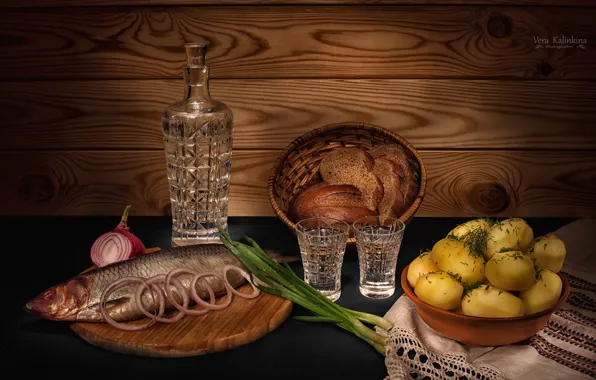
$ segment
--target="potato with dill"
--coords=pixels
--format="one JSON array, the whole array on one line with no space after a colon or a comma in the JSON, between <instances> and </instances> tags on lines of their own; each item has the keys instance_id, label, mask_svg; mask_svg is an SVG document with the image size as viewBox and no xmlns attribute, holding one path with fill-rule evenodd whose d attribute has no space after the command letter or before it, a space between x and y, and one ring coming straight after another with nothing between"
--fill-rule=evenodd
<instances>
[{"instance_id":1,"label":"potato with dill","mask_svg":"<svg viewBox=\"0 0 596 380\"><path fill-rule=\"evenodd\" d=\"M432 272L438 271L439 269L436 263L431 259L430 252L427 251L422 253L409 264L407 274L407 280L411 287L414 288L418 278Z\"/></svg>"},{"instance_id":2,"label":"potato with dill","mask_svg":"<svg viewBox=\"0 0 596 380\"><path fill-rule=\"evenodd\" d=\"M414 292L418 298L431 305L446 310L452 310L459 306L463 293L464 289L462 285L448 273L443 271L437 271L418 278L414 288Z\"/></svg>"},{"instance_id":3,"label":"potato with dill","mask_svg":"<svg viewBox=\"0 0 596 380\"><path fill-rule=\"evenodd\" d=\"M562 289L562 283L561 278L557 274L550 270L542 268L537 271L538 281L527 290L520 292L519 298L523 301L526 315L534 314L552 307L556 304L560 297Z\"/></svg>"},{"instance_id":4,"label":"potato with dill","mask_svg":"<svg viewBox=\"0 0 596 380\"><path fill-rule=\"evenodd\" d=\"M547 269L556 273L561 270L566 256L566 248L564 242L554 235L549 234L535 239L534 240L531 247L529 250L530 255L535 261L536 266Z\"/></svg>"},{"instance_id":5,"label":"potato with dill","mask_svg":"<svg viewBox=\"0 0 596 380\"><path fill-rule=\"evenodd\" d=\"M458 225L449 232L448 236L452 236L460 240L479 230L484 231L488 231L493 223L489 219L485 218L477 218Z\"/></svg>"},{"instance_id":6,"label":"potato with dill","mask_svg":"<svg viewBox=\"0 0 596 380\"><path fill-rule=\"evenodd\" d=\"M536 282L536 274L533 261L530 256L518 251L512 251L508 252L502 252L494 254L490 260L485 264L485 271L486 277L491 285L509 291L522 291L527 289Z\"/></svg>"},{"instance_id":7,"label":"potato with dill","mask_svg":"<svg viewBox=\"0 0 596 380\"><path fill-rule=\"evenodd\" d=\"M431 258L436 262L439 269L445 271L461 276L461 280L466 284L470 284L478 282L483 282L486 280L485 273L485 261L482 255L471 251L466 243L449 237L437 241L433 247L431 254Z\"/></svg>"},{"instance_id":8,"label":"potato with dill","mask_svg":"<svg viewBox=\"0 0 596 380\"><path fill-rule=\"evenodd\" d=\"M488 318L501 318L518 317L524 315L524 304L522 300L511 293L505 290L489 285L482 285L471 290L462 298L461 307L464 315Z\"/></svg>"},{"instance_id":9,"label":"potato with dill","mask_svg":"<svg viewBox=\"0 0 596 380\"><path fill-rule=\"evenodd\" d=\"M534 238L533 230L526 221L520 218L512 218L493 224L489 231L485 248L483 253L486 260L490 260L494 254L508 250L515 251L527 251L530 247Z\"/></svg>"}]
</instances>

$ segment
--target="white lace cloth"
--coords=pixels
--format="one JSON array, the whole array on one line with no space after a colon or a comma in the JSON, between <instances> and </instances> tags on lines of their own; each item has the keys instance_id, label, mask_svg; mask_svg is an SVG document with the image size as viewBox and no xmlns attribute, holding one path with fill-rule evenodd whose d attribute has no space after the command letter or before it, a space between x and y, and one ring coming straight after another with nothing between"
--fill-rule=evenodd
<instances>
[{"instance_id":1,"label":"white lace cloth","mask_svg":"<svg viewBox=\"0 0 596 380\"><path fill-rule=\"evenodd\" d=\"M460 380L513 379L567 380L596 378L596 245L596 219L581 219L552 232L566 243L567 255L563 269L570 283L571 293L565 305L553 315L546 326L525 343L498 347L470 348L437 334L419 317L412 302L404 294L384 316L396 325L389 333L392 343L387 346L385 363L389 374L385 380L416 379L420 380L449 379Z\"/></svg>"}]
</instances>

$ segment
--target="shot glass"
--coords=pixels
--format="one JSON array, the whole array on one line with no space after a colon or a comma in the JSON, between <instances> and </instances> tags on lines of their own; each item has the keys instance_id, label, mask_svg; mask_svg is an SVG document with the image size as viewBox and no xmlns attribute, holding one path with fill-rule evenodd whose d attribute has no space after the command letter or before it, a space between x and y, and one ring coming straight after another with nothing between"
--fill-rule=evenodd
<instances>
[{"instance_id":1,"label":"shot glass","mask_svg":"<svg viewBox=\"0 0 596 380\"><path fill-rule=\"evenodd\" d=\"M396 266L405 227L404 223L394 218L382 218L375 216L368 216L356 220L353 224L358 254L360 275L359 286L360 293L366 297L378 299L387 298L393 295L395 291L396 273Z\"/></svg>"},{"instance_id":2,"label":"shot glass","mask_svg":"<svg viewBox=\"0 0 596 380\"><path fill-rule=\"evenodd\" d=\"M322 217L315 217L299 221L296 226L296 230L304 271L304 281L334 302L340 298L341 292L341 272L350 226L343 221Z\"/></svg>"}]
</instances>

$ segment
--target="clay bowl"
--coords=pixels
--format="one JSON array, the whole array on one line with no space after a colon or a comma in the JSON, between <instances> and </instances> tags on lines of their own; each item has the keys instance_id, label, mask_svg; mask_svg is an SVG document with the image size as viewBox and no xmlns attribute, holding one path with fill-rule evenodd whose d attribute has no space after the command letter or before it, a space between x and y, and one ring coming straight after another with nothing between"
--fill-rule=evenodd
<instances>
[{"instance_id":1,"label":"clay bowl","mask_svg":"<svg viewBox=\"0 0 596 380\"><path fill-rule=\"evenodd\" d=\"M516 343L528 339L543 328L553 313L563 305L567 299L570 291L569 284L565 276L558 274L562 281L562 293L557 303L552 307L539 313L522 317L504 318L486 318L467 316L440 309L424 302L415 295L407 280L408 265L401 273L401 285L405 293L414 303L417 311L423 321L438 333L448 338L469 346L498 346Z\"/></svg>"}]
</instances>

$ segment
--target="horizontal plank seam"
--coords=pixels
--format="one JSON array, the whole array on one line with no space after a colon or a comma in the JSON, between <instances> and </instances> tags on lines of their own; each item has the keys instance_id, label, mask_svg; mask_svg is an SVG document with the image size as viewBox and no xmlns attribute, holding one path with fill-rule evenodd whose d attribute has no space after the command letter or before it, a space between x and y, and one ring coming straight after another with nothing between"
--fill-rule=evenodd
<instances>
[{"instance_id":1,"label":"horizontal plank seam","mask_svg":"<svg viewBox=\"0 0 596 380\"><path fill-rule=\"evenodd\" d=\"M564 148L560 149L554 148L499 148L482 147L474 148L427 148L417 147L416 149L421 152L429 151L436 152L504 152L542 152L546 153L550 152L567 153L591 153L596 155L596 150L589 148L582 148L574 149ZM87 149L79 148L66 148L34 149L0 149L0 154L37 152L41 153L64 152L78 153L95 152L144 152L163 151L163 148L91 148ZM280 152L284 149L276 148L234 148L234 152Z\"/></svg>"},{"instance_id":2,"label":"horizontal plank seam","mask_svg":"<svg viewBox=\"0 0 596 380\"><path fill-rule=\"evenodd\" d=\"M362 76L355 77L349 76L342 77L338 76L304 77L268 77L217 77L211 78L211 81L235 81L239 80L252 81L266 81L264 80L279 81L301 80L308 81L339 80L396 80L405 80L450 81L492 81L515 82L533 82L538 83L557 82L561 83L582 82L596 82L596 78L554 78L542 77L486 76L452 77L430 77L420 76L412 77L390 76L380 76L376 77ZM50 82L62 83L67 82L118 81L182 81L184 77L105 77L101 78L91 77L82 77L70 78L55 77L49 78L45 77L31 78L4 78L0 77L0 83L9 84L13 83ZM0 66L0 73L2 69Z\"/></svg>"},{"instance_id":3,"label":"horizontal plank seam","mask_svg":"<svg viewBox=\"0 0 596 380\"><path fill-rule=\"evenodd\" d=\"M211 4L177 4L165 3L161 4L117 5L110 4L106 5L52 5L38 6L4 5L0 4L0 9L11 11L27 11L31 12L49 10L61 10L66 9L70 10L83 9L90 10L97 9L101 10L114 9L122 10L125 9L140 9L153 8L157 9L170 8L229 8L233 7L244 8L282 8L286 7L299 8L344 8L383 7L387 8L394 7L398 8L411 7L486 7L513 8L555 8L578 9L585 8L590 9L596 7L596 3L578 5L558 4L536 5L538 4L513 4L507 3L503 4L469 3L462 4L452 3L434 3L430 4L422 2L417 4L359 3L344 4L320 3L283 3L279 4L271 3L257 3L253 4L241 3L223 4L219 3Z\"/></svg>"}]
</instances>

